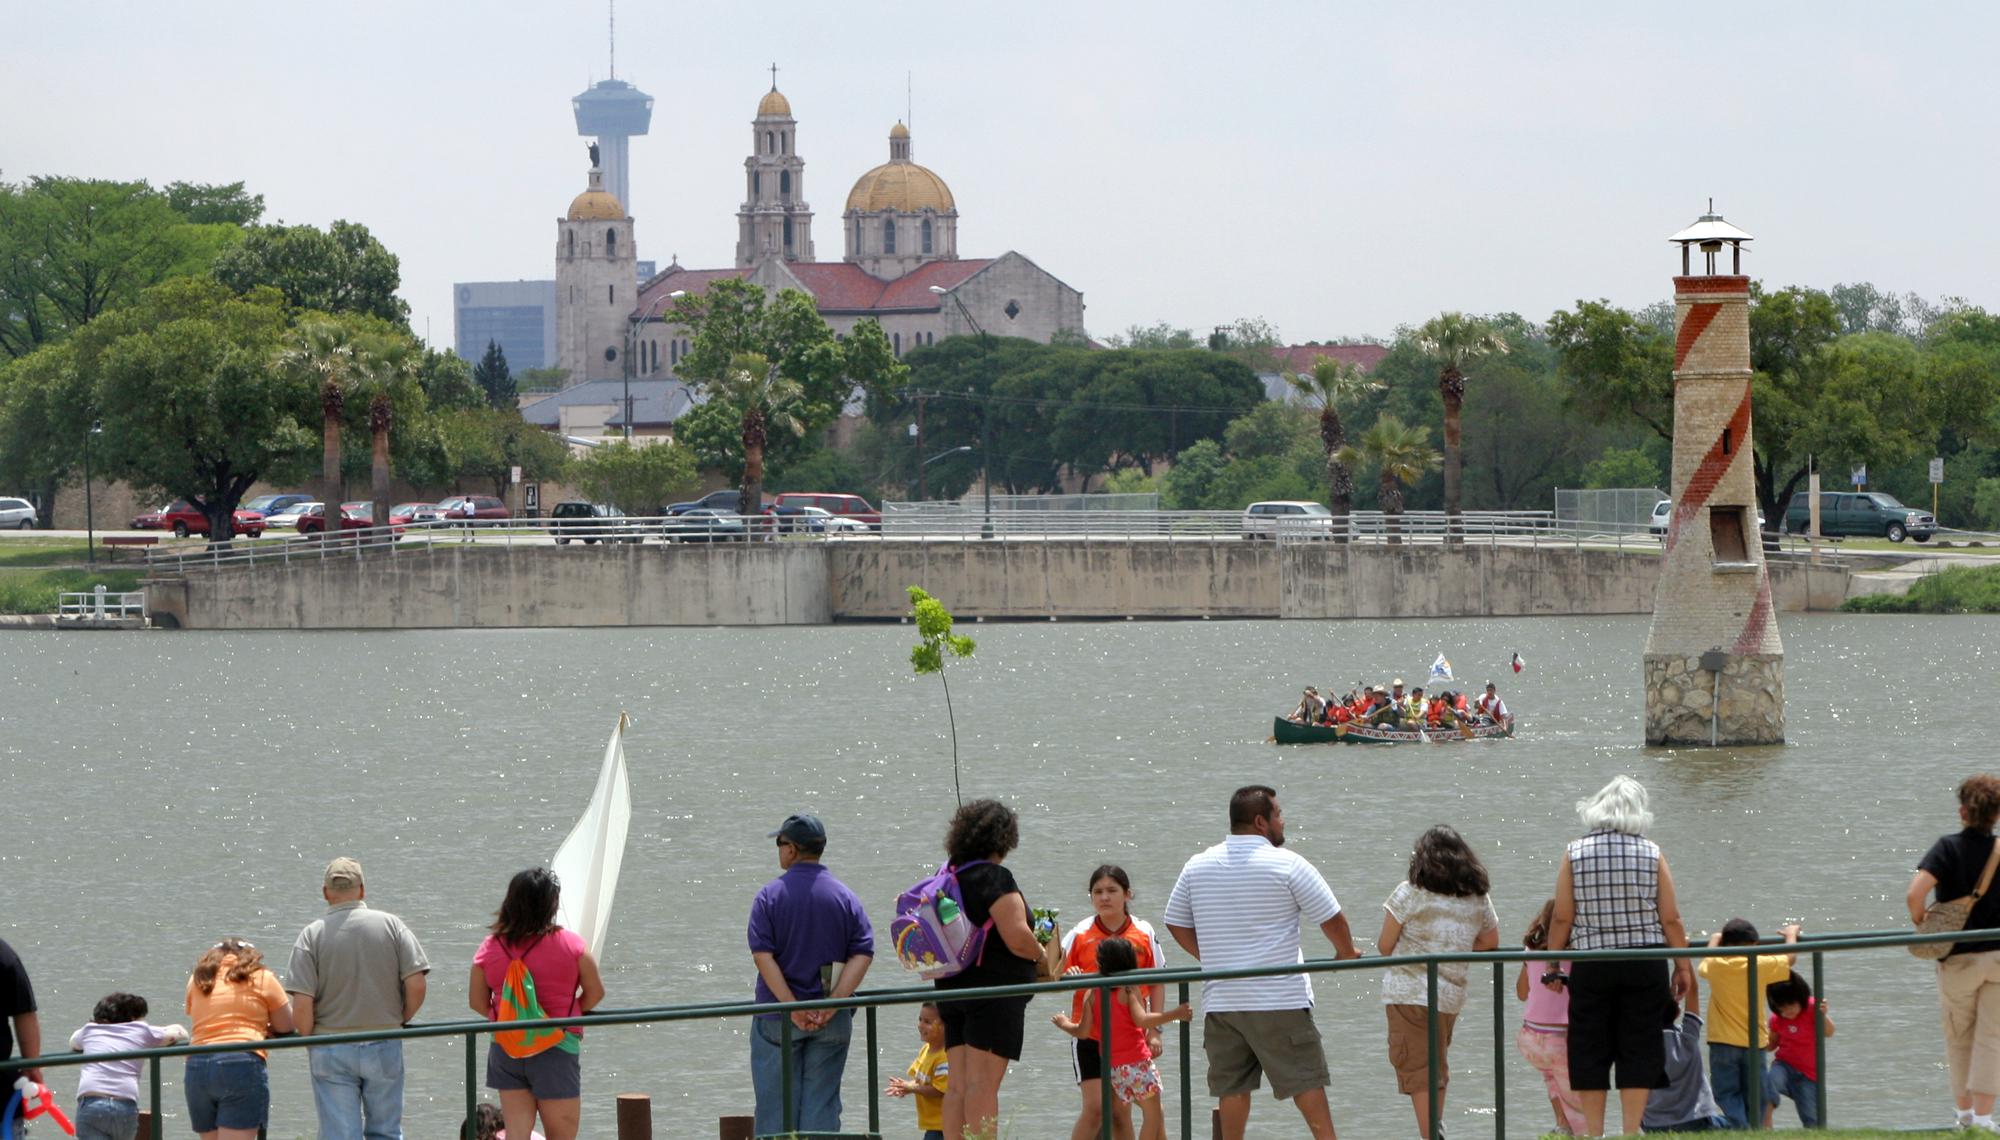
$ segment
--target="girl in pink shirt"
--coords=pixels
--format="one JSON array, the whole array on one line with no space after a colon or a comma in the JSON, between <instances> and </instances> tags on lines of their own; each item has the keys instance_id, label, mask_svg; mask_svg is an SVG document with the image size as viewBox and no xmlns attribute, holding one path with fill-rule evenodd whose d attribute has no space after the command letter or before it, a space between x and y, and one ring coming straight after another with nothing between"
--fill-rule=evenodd
<instances>
[{"instance_id":1,"label":"girl in pink shirt","mask_svg":"<svg viewBox=\"0 0 2000 1140\"><path fill-rule=\"evenodd\" d=\"M1516 996L1525 1002L1522 1028L1517 1032L1517 1047L1525 1060L1540 1072L1560 1131L1584 1136L1586 1128L1580 1099L1570 1086L1567 1050L1568 1007L1567 962L1525 962L1517 979ZM1547 900L1524 935L1523 946L1530 950L1544 950L1555 905L1554 898Z\"/></svg>"}]
</instances>

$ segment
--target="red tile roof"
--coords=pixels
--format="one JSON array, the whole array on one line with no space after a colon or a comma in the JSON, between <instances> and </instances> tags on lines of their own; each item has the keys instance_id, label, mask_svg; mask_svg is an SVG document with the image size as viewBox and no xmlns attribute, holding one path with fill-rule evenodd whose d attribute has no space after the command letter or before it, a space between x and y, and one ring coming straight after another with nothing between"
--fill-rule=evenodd
<instances>
[{"instance_id":1,"label":"red tile roof","mask_svg":"<svg viewBox=\"0 0 2000 1140\"><path fill-rule=\"evenodd\" d=\"M943 299L928 290L933 285L949 289L955 288L992 263L994 259L968 259L964 260L931 262L898 279L887 283L874 307L880 309L936 309L941 307Z\"/></svg>"},{"instance_id":2,"label":"red tile roof","mask_svg":"<svg viewBox=\"0 0 2000 1140\"><path fill-rule=\"evenodd\" d=\"M1371 344L1309 344L1288 346L1275 350L1274 354L1287 371L1303 373L1310 371L1316 358L1325 357L1358 365L1364 372L1370 370L1386 357L1389 351L1386 346Z\"/></svg>"}]
</instances>

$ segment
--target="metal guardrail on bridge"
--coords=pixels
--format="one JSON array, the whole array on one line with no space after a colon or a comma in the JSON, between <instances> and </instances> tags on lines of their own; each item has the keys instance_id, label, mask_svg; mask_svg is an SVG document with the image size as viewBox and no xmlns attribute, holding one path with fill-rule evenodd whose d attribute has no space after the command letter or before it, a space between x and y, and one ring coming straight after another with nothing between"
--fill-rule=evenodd
<instances>
[{"instance_id":1,"label":"metal guardrail on bridge","mask_svg":"<svg viewBox=\"0 0 2000 1140\"><path fill-rule=\"evenodd\" d=\"M1426 971L1430 1137L1443 1140L1437 1081L1442 1064L1437 1003L1440 967L1447 964L1490 964L1493 991L1494 1135L1501 1140L1508 1134L1504 1076L1509 1036L1508 967L1523 963L1747 957L1746 998L1758 1009L1758 954L1745 955L1743 946L1586 951L1505 951L1309 960L1296 965L1227 970L1180 969L1140 970L1111 976L1081 975L1047 983L952 990L950 1001L1105 989L1112 986L1176 985L1180 1002L1190 1001L1190 984L1212 980L1381 970L1389 965L1421 967ZM177 1056L433 1037L464 1037L466 1121L475 1119L478 1102L479 1037L505 1029L633 1025L747 1017L772 1012L774 1006L737 1000L598 1012L575 1018L508 1022L464 1021L405 1027L400 1030L85 1054L71 1053L0 1061L0 1086L11 1085L13 1071L117 1060L142 1060L149 1065L151 1140L163 1140L161 1060ZM1863 931L1803 937L1795 947L1766 940L1761 949L1809 956L1815 1007L1816 1099L1821 1128L1828 1122L1825 958L1826 954L1902 948L1919 944L1978 940L1983 936L2000 937L2000 929L1918 935L1909 931ZM881 1137L878 1008L934 1002L941 994L927 985L863 992L847 999L796 1002L786 1010L861 1010L865 1023L869 1138ZM1191 1024L1180 1022L1178 1055L1179 1137L1194 1140ZM780 1018L788 1131L791 1124L791 1019ZM1103 1081L1101 1137L1112 1137L1111 1082ZM1745 1104L1762 1105L1759 1066L1750 1066ZM1759 1130L1760 1113L1753 1113L1751 1130ZM1099 1026L1100 1042L1109 1026Z\"/></svg>"},{"instance_id":2,"label":"metal guardrail on bridge","mask_svg":"<svg viewBox=\"0 0 2000 1140\"><path fill-rule=\"evenodd\" d=\"M71 620L101 620L125 618L144 618L146 614L144 591L124 592L109 591L100 584L91 592L60 592L57 618Z\"/></svg>"}]
</instances>

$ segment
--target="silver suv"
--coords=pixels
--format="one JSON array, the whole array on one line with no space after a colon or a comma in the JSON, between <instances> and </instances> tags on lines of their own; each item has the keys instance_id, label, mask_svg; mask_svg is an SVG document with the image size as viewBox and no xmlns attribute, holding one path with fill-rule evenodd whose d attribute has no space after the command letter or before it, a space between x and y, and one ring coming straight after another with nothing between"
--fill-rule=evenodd
<instances>
[{"instance_id":1,"label":"silver suv","mask_svg":"<svg viewBox=\"0 0 2000 1140\"><path fill-rule=\"evenodd\" d=\"M1241 527L1244 540L1275 539L1281 535L1291 539L1305 538L1323 539L1332 537L1335 521L1329 508L1317 502L1305 501L1265 501L1252 504L1244 510Z\"/></svg>"},{"instance_id":2,"label":"silver suv","mask_svg":"<svg viewBox=\"0 0 2000 1140\"><path fill-rule=\"evenodd\" d=\"M18 498L0 498L0 529L16 529L27 530L35 528L36 510L28 501Z\"/></svg>"}]
</instances>

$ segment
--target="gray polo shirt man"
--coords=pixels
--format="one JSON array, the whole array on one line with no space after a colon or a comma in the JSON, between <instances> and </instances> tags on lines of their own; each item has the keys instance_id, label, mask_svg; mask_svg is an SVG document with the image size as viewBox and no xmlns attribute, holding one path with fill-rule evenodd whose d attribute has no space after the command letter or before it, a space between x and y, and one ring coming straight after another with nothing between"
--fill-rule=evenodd
<instances>
[{"instance_id":1,"label":"gray polo shirt man","mask_svg":"<svg viewBox=\"0 0 2000 1140\"><path fill-rule=\"evenodd\" d=\"M412 1020L424 1001L429 963L416 937L396 915L367 907L360 863L342 856L328 864L322 889L329 910L304 928L295 942L287 971L286 989L294 996L295 1019L301 1034L318 1035L394 1029ZM312 1047L309 1056L322 1140L399 1139L404 1079L400 1040Z\"/></svg>"}]
</instances>

